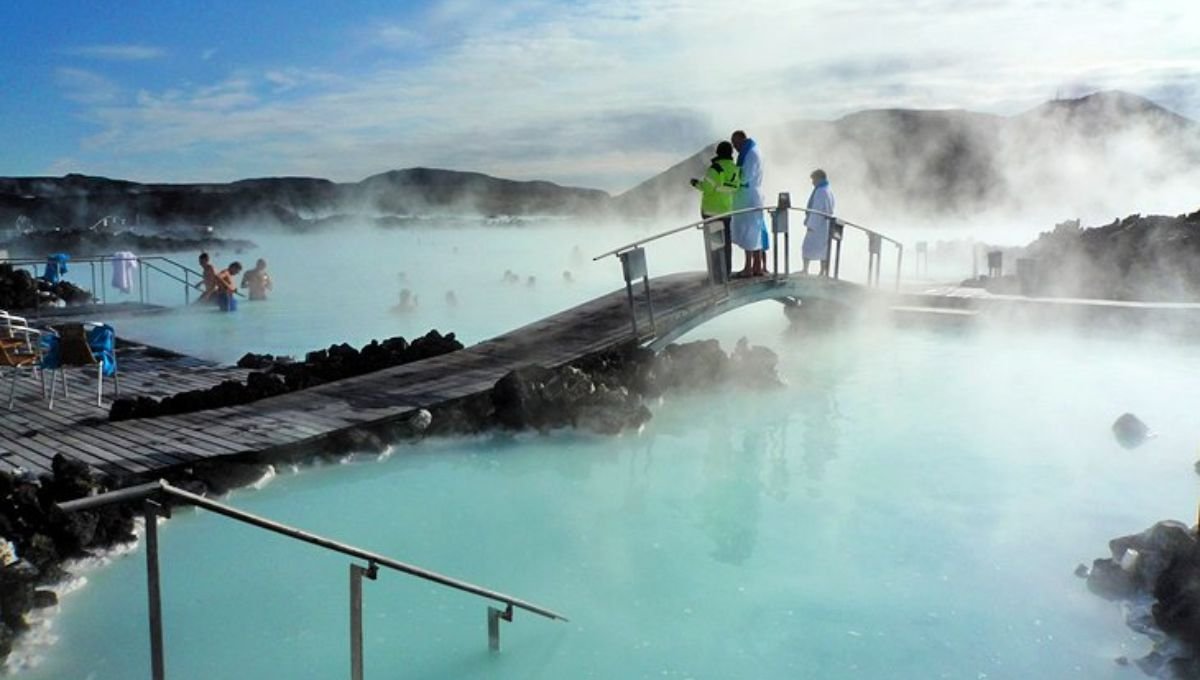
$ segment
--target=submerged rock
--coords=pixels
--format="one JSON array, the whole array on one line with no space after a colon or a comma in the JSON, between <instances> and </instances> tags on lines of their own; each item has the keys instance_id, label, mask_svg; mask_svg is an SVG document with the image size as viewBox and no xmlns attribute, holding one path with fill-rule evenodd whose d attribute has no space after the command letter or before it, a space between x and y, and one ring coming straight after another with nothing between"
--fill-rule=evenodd
<instances>
[{"instance_id":1,"label":"submerged rock","mask_svg":"<svg viewBox=\"0 0 1200 680\"><path fill-rule=\"evenodd\" d=\"M1133 414L1129 413L1124 413L1114 422L1112 428L1115 438L1124 448L1131 449L1139 446L1153 436L1148 426Z\"/></svg>"}]
</instances>

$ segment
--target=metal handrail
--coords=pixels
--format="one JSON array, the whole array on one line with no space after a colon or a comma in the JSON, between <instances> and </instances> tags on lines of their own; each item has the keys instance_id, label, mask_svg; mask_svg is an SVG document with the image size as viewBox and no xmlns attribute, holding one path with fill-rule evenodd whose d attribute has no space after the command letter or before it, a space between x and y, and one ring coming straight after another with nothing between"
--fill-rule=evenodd
<instances>
[{"instance_id":1,"label":"metal handrail","mask_svg":"<svg viewBox=\"0 0 1200 680\"><path fill-rule=\"evenodd\" d=\"M185 286L185 303L190 302L190 290L202 280L202 273L166 256L153 255L149 256L135 256L136 261L145 268L159 273ZM106 302L104 282L104 266L117 259L107 255L72 257L67 263L77 265L86 264L92 266L92 295ZM45 264L45 259L33 258L5 258L0 262L22 267L32 267L35 278L37 275L36 268ZM148 285L148 279L143 279L144 273L139 270L139 293L142 303L146 301ZM182 277L163 267L157 266L154 262L165 263L185 273ZM98 282L95 271L95 264L100 264L100 276ZM233 294L242 298L246 295L239 290L235 290ZM196 277L196 281L189 280L188 275Z\"/></svg>"},{"instance_id":2,"label":"metal handrail","mask_svg":"<svg viewBox=\"0 0 1200 680\"><path fill-rule=\"evenodd\" d=\"M647 243L690 229L698 229L709 223L737 215L761 211L775 212L778 208L774 206L759 206L740 209L708 217L702 220L660 232L608 251L594 257L593 262L608 256L618 255L623 252L639 247ZM832 214L808 208L790 206L791 210L817 215L831 219L836 219L841 224L861 230L869 235L873 235L892 243L898 247L902 247L902 243L881 233L859 224L847 221Z\"/></svg>"},{"instance_id":3,"label":"metal handrail","mask_svg":"<svg viewBox=\"0 0 1200 680\"><path fill-rule=\"evenodd\" d=\"M552 620L569 621L566 617L552 610L506 594L451 577L265 518L181 489L161 479L156 481L57 504L63 512L90 510L117 503L143 502L146 524L147 566L149 590L152 657L152 677L157 680L165 679L157 552L157 517L166 510L158 501L169 497L257 527L367 562L368 567L351 564L351 642L352 678L362 678L361 577L375 578L377 567L381 566L480 597L504 604L504 611L488 607L489 647L494 650L499 650L499 620L511 621L514 607Z\"/></svg>"}]
</instances>

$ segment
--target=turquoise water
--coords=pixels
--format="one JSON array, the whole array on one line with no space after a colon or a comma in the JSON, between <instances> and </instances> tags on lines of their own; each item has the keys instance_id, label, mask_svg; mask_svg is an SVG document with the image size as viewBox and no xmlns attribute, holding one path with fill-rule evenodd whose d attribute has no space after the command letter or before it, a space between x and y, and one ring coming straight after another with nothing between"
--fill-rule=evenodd
<instances>
[{"instance_id":1,"label":"turquoise water","mask_svg":"<svg viewBox=\"0 0 1200 680\"><path fill-rule=\"evenodd\" d=\"M653 406L656 416L641 433L608 439L571 433L440 440L398 446L389 457L281 474L262 490L239 491L228 500L239 507L530 600L570 616L564 625L521 612L502 629L503 653L486 651L485 601L386 571L364 586L367 677L444 678L1128 678L1114 657L1140 655L1149 644L1125 628L1119 608L1088 593L1073 567L1103 554L1109 539L1167 517L1192 520L1198 488L1192 468L1200 433L1193 407L1200 395L1200 350L1148 340L1084 337L1048 329L968 332L867 328L825 334L790 331L775 304L763 303L700 328L694 335L730 343L742 334L779 350L788 388L774 392L675 396ZM347 560L201 512L184 512L161 531L168 673L171 678L331 678L348 676ZM66 595L52 629L59 642L25 678L123 679L148 675L144 559L140 550L88 574L88 587ZM526 298L496 287L513 326L572 300L573 294L540 291ZM1126 452L1115 444L1108 427L1124 411L1136 412L1161 435L1140 449ZM600 272L574 289L609 289L612 281ZM491 333L481 321L463 334Z\"/></svg>"}]
</instances>

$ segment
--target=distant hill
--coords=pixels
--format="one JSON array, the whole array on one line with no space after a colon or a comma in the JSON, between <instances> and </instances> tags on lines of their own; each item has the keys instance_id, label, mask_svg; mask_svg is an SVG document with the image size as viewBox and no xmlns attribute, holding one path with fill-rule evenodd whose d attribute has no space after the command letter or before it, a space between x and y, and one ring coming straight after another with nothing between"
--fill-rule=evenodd
<instances>
[{"instance_id":1,"label":"distant hill","mask_svg":"<svg viewBox=\"0 0 1200 680\"><path fill-rule=\"evenodd\" d=\"M88 227L103 217L113 216L130 223L167 227L174 225L222 225L251 222L267 222L302 228L336 216L357 215L382 218L426 214L510 215L584 215L606 210L612 198L604 191L559 186L550 182L505 180L478 173L425 168L414 168L378 174L356 183L335 183L325 179L294 177L247 179L225 184L148 184L71 174L64 177L0 178L0 228L10 228L22 215L39 229L76 229Z\"/></svg>"},{"instance_id":2,"label":"distant hill","mask_svg":"<svg viewBox=\"0 0 1200 680\"><path fill-rule=\"evenodd\" d=\"M843 211L858 216L954 218L994 210L1018 214L1035 206L1054 208L1059 216L1075 216L1092 211L1110 215L1145 209L1137 201L1154 202L1158 193L1191 188L1193 200L1200 197L1200 186L1183 177L1200 171L1200 125L1141 97L1121 92L1102 92L1079 98L1050 101L1020 115L1001 116L958 110L873 110L854 113L833 121L800 121L750 132L762 146L768 195L784 189L807 196L809 171L820 166L829 173ZM713 148L708 147L614 198L621 210L633 213L662 212L687 216L695 211L699 200L687 181L704 171Z\"/></svg>"}]
</instances>

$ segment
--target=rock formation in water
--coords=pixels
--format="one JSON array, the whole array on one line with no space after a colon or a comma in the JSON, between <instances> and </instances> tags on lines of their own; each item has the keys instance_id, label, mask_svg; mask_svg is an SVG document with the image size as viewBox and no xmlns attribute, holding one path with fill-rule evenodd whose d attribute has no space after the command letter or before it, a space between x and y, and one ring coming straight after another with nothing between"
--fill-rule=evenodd
<instances>
[{"instance_id":1,"label":"rock formation in water","mask_svg":"<svg viewBox=\"0 0 1200 680\"><path fill-rule=\"evenodd\" d=\"M0 309L12 312L17 312L34 309L40 306L63 304L68 305L86 304L93 299L90 293L64 280L51 284L30 274L28 270L15 268L10 264L0 262Z\"/></svg>"},{"instance_id":2,"label":"rock formation in water","mask_svg":"<svg viewBox=\"0 0 1200 680\"><path fill-rule=\"evenodd\" d=\"M1083 228L1077 220L1066 221L1043 233L1026 247L1001 249L1006 275L1000 278L981 277L963 282L966 286L983 287L994 293L1016 293L1039 296L1095 298L1140 301L1200 301L1200 215L1199 211L1178 216L1132 215L1103 226Z\"/></svg>"},{"instance_id":3,"label":"rock formation in water","mask_svg":"<svg viewBox=\"0 0 1200 680\"><path fill-rule=\"evenodd\" d=\"M128 508L111 506L97 510L67 514L58 509L54 504L117 488L121 481L96 473L87 466L58 454L52 461L52 473L36 479L0 471L0 534L9 549L0 570L0 660L11 651L14 637L28 628L26 617L32 609L52 605L57 601L54 593L44 589L64 577L63 561L134 540L133 512Z\"/></svg>"},{"instance_id":4,"label":"rock formation in water","mask_svg":"<svg viewBox=\"0 0 1200 680\"><path fill-rule=\"evenodd\" d=\"M452 332L444 336L435 329L409 343L402 337L394 337L381 342L373 341L358 350L345 343L307 354L305 360L297 362L285 357L248 354L238 361L238 367L260 369L249 374L244 382L228 380L208 389L181 392L159 399L144 396L117 398L110 408L109 420L114 421L174 415L249 403L334 381L361 375L459 350L463 347Z\"/></svg>"},{"instance_id":5,"label":"rock formation in water","mask_svg":"<svg viewBox=\"0 0 1200 680\"><path fill-rule=\"evenodd\" d=\"M1116 538L1109 542L1111 557L1095 560L1087 578L1088 589L1106 598L1129 603L1127 621L1132 628L1153 637L1166 633L1170 641L1157 641L1154 650L1136 663L1148 674L1166 678L1200 679L1200 544L1195 530L1180 522L1163 520L1139 534Z\"/></svg>"}]
</instances>

